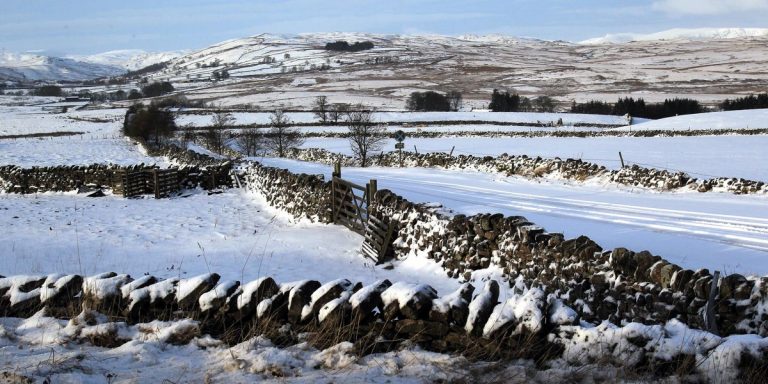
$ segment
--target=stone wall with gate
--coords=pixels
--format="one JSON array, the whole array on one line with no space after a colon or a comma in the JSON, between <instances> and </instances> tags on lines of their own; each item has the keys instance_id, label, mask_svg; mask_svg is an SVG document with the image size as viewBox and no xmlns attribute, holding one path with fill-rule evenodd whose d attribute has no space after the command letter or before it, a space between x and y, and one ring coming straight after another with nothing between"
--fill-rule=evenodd
<instances>
[{"instance_id":1,"label":"stone wall with gate","mask_svg":"<svg viewBox=\"0 0 768 384\"><path fill-rule=\"evenodd\" d=\"M705 269L693 270L685 269L647 251L633 251L622 248L606 250L585 235L570 240L557 233L550 233L521 216L491 214L446 216L425 205L415 204L388 190L378 190L368 208L369 213L387 221L394 229L394 240L391 244L392 256L399 258L418 255L432 259L441 264L449 276L466 281L472 280L473 272L493 266L499 267L511 285L519 279L529 285L540 286L546 293L554 295L576 311L582 319L595 323L606 320L618 323L635 321L647 324L657 324L676 319L696 328L714 330L722 334L755 333L768 337L768 277L747 277L735 273L715 280L712 272ZM319 175L297 175L285 170L254 165L248 169L249 187L264 194L270 203L298 217L304 217L323 222L332 222L331 183ZM708 307L714 316L705 316Z\"/></svg>"}]
</instances>

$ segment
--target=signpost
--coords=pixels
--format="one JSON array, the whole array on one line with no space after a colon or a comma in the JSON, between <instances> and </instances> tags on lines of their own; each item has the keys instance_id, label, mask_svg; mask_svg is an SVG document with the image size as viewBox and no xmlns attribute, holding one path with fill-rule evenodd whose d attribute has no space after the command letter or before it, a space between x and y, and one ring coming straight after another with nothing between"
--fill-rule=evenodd
<instances>
[{"instance_id":1,"label":"signpost","mask_svg":"<svg viewBox=\"0 0 768 384\"><path fill-rule=\"evenodd\" d=\"M405 132L401 130L399 130L395 132L394 137L397 142L395 146L399 153L399 165L402 169L403 165L402 154L402 150L405 146L403 142L405 139Z\"/></svg>"}]
</instances>

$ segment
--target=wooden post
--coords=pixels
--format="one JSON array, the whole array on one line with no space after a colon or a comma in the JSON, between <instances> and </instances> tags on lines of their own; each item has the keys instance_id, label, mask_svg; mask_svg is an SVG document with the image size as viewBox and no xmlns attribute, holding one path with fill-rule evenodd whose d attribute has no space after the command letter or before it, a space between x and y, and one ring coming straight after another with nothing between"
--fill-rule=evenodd
<instances>
[{"instance_id":1,"label":"wooden post","mask_svg":"<svg viewBox=\"0 0 768 384\"><path fill-rule=\"evenodd\" d=\"M342 178L341 177L341 165L340 160L337 160L336 164L335 162L334 165L334 169L332 175L334 177Z\"/></svg>"},{"instance_id":2,"label":"wooden post","mask_svg":"<svg viewBox=\"0 0 768 384\"><path fill-rule=\"evenodd\" d=\"M157 169L153 169L152 174L153 172L154 188L155 199L160 199L160 193L159 182L158 171Z\"/></svg>"},{"instance_id":3,"label":"wooden post","mask_svg":"<svg viewBox=\"0 0 768 384\"><path fill-rule=\"evenodd\" d=\"M452 146L452 148L449 154L449 157L452 157L452 153L454 152L455 146Z\"/></svg>"},{"instance_id":4,"label":"wooden post","mask_svg":"<svg viewBox=\"0 0 768 384\"><path fill-rule=\"evenodd\" d=\"M336 178L332 177L331 190L331 205L332 211L331 222L335 224L336 214ZM334 165L334 169L337 166L335 165ZM335 170L334 171L334 175L335 177Z\"/></svg>"},{"instance_id":5,"label":"wooden post","mask_svg":"<svg viewBox=\"0 0 768 384\"><path fill-rule=\"evenodd\" d=\"M367 185L368 189L367 194L367 202L369 209L373 200L374 202L374 196L378 189L377 184L377 180L375 179L371 179Z\"/></svg>"},{"instance_id":6,"label":"wooden post","mask_svg":"<svg viewBox=\"0 0 768 384\"><path fill-rule=\"evenodd\" d=\"M414 145L414 149L417 156L418 155L418 151L416 145Z\"/></svg>"},{"instance_id":7,"label":"wooden post","mask_svg":"<svg viewBox=\"0 0 768 384\"><path fill-rule=\"evenodd\" d=\"M619 152L619 155L621 164L621 168L624 168L625 166L624 160L621 152Z\"/></svg>"},{"instance_id":8,"label":"wooden post","mask_svg":"<svg viewBox=\"0 0 768 384\"><path fill-rule=\"evenodd\" d=\"M705 307L704 320L705 325L707 330L712 333L717 335L718 333L717 324L715 316L715 299L719 292L718 286L720 274L720 271L715 271L713 275L712 283L711 283L709 295L707 303Z\"/></svg>"}]
</instances>

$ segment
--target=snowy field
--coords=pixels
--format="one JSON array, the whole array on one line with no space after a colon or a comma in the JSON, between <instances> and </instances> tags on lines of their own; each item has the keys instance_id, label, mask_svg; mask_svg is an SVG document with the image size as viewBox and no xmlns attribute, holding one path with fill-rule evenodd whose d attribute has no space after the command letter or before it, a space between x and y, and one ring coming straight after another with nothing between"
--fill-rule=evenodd
<instances>
[{"instance_id":1,"label":"snowy field","mask_svg":"<svg viewBox=\"0 0 768 384\"><path fill-rule=\"evenodd\" d=\"M0 139L0 165L16 165L24 167L66 165L85 165L95 163L109 163L121 165L128 165L141 163L165 165L165 159L148 156L137 146L123 136L120 131L125 113L125 109L74 111L58 114L44 111L42 106L0 106L0 136L9 135L24 135L63 132L83 132L76 135L51 137L45 136L8 139Z\"/></svg>"},{"instance_id":2,"label":"snowy field","mask_svg":"<svg viewBox=\"0 0 768 384\"><path fill-rule=\"evenodd\" d=\"M327 281L343 278L368 283L381 279L430 284L442 292L449 292L458 285L436 264L426 259L411 258L398 263L395 269L387 270L374 266L359 253L363 238L341 226L292 221L285 213L273 210L259 195L247 194L238 189L222 194L209 196L199 192L186 198L162 199L125 199L118 197L90 198L72 194L0 195L0 226L4 229L0 236L0 248L6 250L0 261L2 275L28 274L71 273L87 275L110 271L140 276L147 273L160 277L189 277L214 271L226 279L246 282L264 276L271 276L280 282L308 279ZM318 265L334 265L334 268L318 268Z\"/></svg>"},{"instance_id":3,"label":"snowy field","mask_svg":"<svg viewBox=\"0 0 768 384\"><path fill-rule=\"evenodd\" d=\"M768 129L768 109L757 109L753 110L747 110L716 112L697 114L678 116L652 121L648 121L629 127L616 128L617 131L656 130L683 131L694 130L733 129L733 130L752 129Z\"/></svg>"},{"instance_id":4,"label":"snowy field","mask_svg":"<svg viewBox=\"0 0 768 384\"><path fill-rule=\"evenodd\" d=\"M414 151L414 144L419 152L450 152L454 146L454 155L496 156L502 154L568 158L574 158L596 163L612 169L620 168L619 152L621 152L626 163L661 169L683 171L696 178L727 177L739 177L768 182L768 153L768 135L741 136L737 135L726 136L664 137L597 137L583 138L567 137L563 138L555 137L526 138L520 137L453 137L431 138L407 138L405 142L407 151ZM333 152L352 155L348 139L308 138L303 146L307 148L323 148ZM394 150L395 140L388 140L384 147L386 152Z\"/></svg>"},{"instance_id":5,"label":"snowy field","mask_svg":"<svg viewBox=\"0 0 768 384\"><path fill-rule=\"evenodd\" d=\"M568 239L585 234L605 248L625 247L637 251L648 250L684 267L694 269L702 268L747 274L768 275L768 199L764 196L739 196L728 194L658 193L599 185L565 184L559 181L533 181L517 177L506 177L470 171L448 171L420 168L342 168L342 177L357 183L364 183L373 178L378 180L379 189L389 189L414 202L437 202L457 213L503 213L509 215L522 215L551 232L563 232ZM267 165L290 169L294 172L325 175L326 179L330 178L331 167L320 164L273 158L255 158Z\"/></svg>"}]
</instances>

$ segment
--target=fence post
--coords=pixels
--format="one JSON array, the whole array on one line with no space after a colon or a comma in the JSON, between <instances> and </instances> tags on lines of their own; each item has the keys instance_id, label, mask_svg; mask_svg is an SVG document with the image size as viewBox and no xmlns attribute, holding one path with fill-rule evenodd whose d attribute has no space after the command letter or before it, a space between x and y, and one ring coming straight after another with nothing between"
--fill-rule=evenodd
<instances>
[{"instance_id":1,"label":"fence post","mask_svg":"<svg viewBox=\"0 0 768 384\"><path fill-rule=\"evenodd\" d=\"M334 173L331 182L331 206L332 210L331 223L335 223L337 215L336 214L336 173L334 169ZM334 165L335 169L336 165Z\"/></svg>"},{"instance_id":2,"label":"fence post","mask_svg":"<svg viewBox=\"0 0 768 384\"><path fill-rule=\"evenodd\" d=\"M619 150L619 155L621 164L621 168L625 168L625 165L623 157L621 152Z\"/></svg>"},{"instance_id":3,"label":"fence post","mask_svg":"<svg viewBox=\"0 0 768 384\"><path fill-rule=\"evenodd\" d=\"M416 145L414 145L415 154L418 156L418 151Z\"/></svg>"},{"instance_id":4,"label":"fence post","mask_svg":"<svg viewBox=\"0 0 768 384\"><path fill-rule=\"evenodd\" d=\"M717 335L718 331L717 324L715 316L715 299L719 292L718 286L720 274L720 271L715 271L713 275L712 283L711 283L709 295L707 303L705 307L704 320L705 325L707 330L712 333Z\"/></svg>"},{"instance_id":5,"label":"fence post","mask_svg":"<svg viewBox=\"0 0 768 384\"><path fill-rule=\"evenodd\" d=\"M452 157L452 153L454 152L455 146L452 146L452 148L449 154L449 157Z\"/></svg>"},{"instance_id":6,"label":"fence post","mask_svg":"<svg viewBox=\"0 0 768 384\"><path fill-rule=\"evenodd\" d=\"M370 210L371 203L374 199L374 196L377 191L378 187L377 186L377 180L375 179L371 179L367 185L368 189L367 194L367 204Z\"/></svg>"},{"instance_id":7,"label":"fence post","mask_svg":"<svg viewBox=\"0 0 768 384\"><path fill-rule=\"evenodd\" d=\"M337 160L336 164L335 162L334 165L334 169L332 175L332 177L336 177L341 178L341 165L340 160Z\"/></svg>"},{"instance_id":8,"label":"fence post","mask_svg":"<svg viewBox=\"0 0 768 384\"><path fill-rule=\"evenodd\" d=\"M158 169L153 169L153 173L154 189L155 198L160 200L159 176L158 178Z\"/></svg>"}]
</instances>

